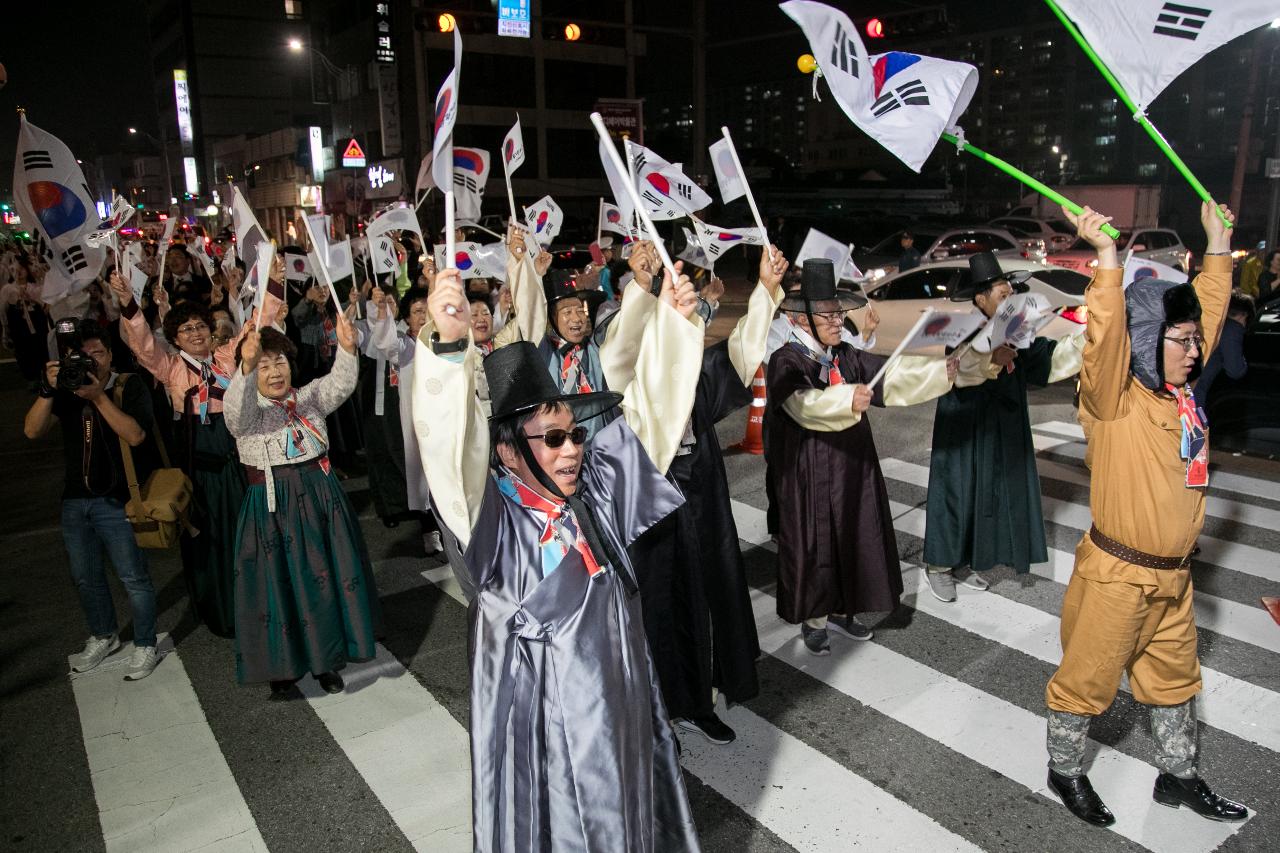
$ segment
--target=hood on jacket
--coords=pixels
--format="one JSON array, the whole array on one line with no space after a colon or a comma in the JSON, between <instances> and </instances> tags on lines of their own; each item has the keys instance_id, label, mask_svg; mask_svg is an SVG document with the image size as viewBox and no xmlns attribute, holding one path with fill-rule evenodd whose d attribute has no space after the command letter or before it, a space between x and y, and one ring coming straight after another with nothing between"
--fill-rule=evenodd
<instances>
[{"instance_id":1,"label":"hood on jacket","mask_svg":"<svg viewBox=\"0 0 1280 853\"><path fill-rule=\"evenodd\" d=\"M1130 372L1148 389L1157 392L1164 391L1165 381L1163 373L1163 337L1170 326L1185 322L1200 321L1201 307L1193 286L1188 283L1176 283L1153 278L1146 278L1133 282L1125 291L1127 325L1131 347ZM1203 354L1199 355L1191 380L1196 377L1203 365Z\"/></svg>"}]
</instances>

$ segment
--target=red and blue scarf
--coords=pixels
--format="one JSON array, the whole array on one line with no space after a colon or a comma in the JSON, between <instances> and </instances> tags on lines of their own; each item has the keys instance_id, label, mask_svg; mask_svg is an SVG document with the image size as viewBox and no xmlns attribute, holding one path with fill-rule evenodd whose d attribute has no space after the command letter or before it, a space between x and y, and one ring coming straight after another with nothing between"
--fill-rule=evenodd
<instances>
[{"instance_id":1,"label":"red and blue scarf","mask_svg":"<svg viewBox=\"0 0 1280 853\"><path fill-rule=\"evenodd\" d=\"M1173 394L1177 401L1179 417L1182 429L1180 455L1187 464L1185 483L1187 488L1206 488L1208 483L1207 438L1205 427L1207 419L1202 409L1197 406L1190 388L1179 389L1166 383L1166 390Z\"/></svg>"},{"instance_id":2,"label":"red and blue scarf","mask_svg":"<svg viewBox=\"0 0 1280 853\"><path fill-rule=\"evenodd\" d=\"M544 524L538 542L541 554L542 574L544 578L555 571L571 547L577 550L581 555L590 577L594 578L603 571L593 554L574 517L572 509L563 501L546 498L530 488L512 473L508 472L497 478L498 487L503 495L517 504L531 511Z\"/></svg>"},{"instance_id":3,"label":"red and blue scarf","mask_svg":"<svg viewBox=\"0 0 1280 853\"><path fill-rule=\"evenodd\" d=\"M327 440L308 419L297 412L297 389L290 389L288 396L284 401L272 399L270 403L286 412L287 421L283 434L286 459L295 459L306 454L306 445L309 440L317 456L327 451Z\"/></svg>"}]
</instances>

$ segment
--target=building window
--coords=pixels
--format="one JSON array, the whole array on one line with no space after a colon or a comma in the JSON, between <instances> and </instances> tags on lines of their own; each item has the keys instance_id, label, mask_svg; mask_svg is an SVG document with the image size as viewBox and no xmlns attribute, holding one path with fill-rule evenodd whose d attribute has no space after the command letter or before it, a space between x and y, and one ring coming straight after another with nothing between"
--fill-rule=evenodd
<instances>
[{"instance_id":1,"label":"building window","mask_svg":"<svg viewBox=\"0 0 1280 853\"><path fill-rule=\"evenodd\" d=\"M1219 119L1223 117L1225 113L1225 106L1216 106L1208 108L1207 113L1208 117L1212 119Z\"/></svg>"},{"instance_id":2,"label":"building window","mask_svg":"<svg viewBox=\"0 0 1280 853\"><path fill-rule=\"evenodd\" d=\"M1137 168L1137 172L1138 176L1147 178L1156 177L1158 173L1158 166L1154 163L1140 163Z\"/></svg>"},{"instance_id":3,"label":"building window","mask_svg":"<svg viewBox=\"0 0 1280 853\"><path fill-rule=\"evenodd\" d=\"M303 18L303 4L302 0L284 0L284 7L286 19L291 20L298 20Z\"/></svg>"},{"instance_id":4,"label":"building window","mask_svg":"<svg viewBox=\"0 0 1280 853\"><path fill-rule=\"evenodd\" d=\"M1095 145L1102 146L1114 144L1116 140L1116 134L1107 134L1095 137Z\"/></svg>"}]
</instances>

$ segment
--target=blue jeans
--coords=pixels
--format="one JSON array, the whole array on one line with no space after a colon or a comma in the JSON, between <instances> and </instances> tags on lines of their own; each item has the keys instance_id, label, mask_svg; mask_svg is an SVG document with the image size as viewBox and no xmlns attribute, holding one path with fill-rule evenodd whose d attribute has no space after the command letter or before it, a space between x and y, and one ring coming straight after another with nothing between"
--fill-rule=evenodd
<instances>
[{"instance_id":1,"label":"blue jeans","mask_svg":"<svg viewBox=\"0 0 1280 853\"><path fill-rule=\"evenodd\" d=\"M125 514L123 503L114 497L65 499L62 503L62 531L69 558L72 579L77 589L91 633L98 638L116 633L118 628L115 610L107 580L103 558L104 548L128 594L133 615L134 643L138 646L154 646L156 642L156 596L143 551L137 545L132 528Z\"/></svg>"}]
</instances>

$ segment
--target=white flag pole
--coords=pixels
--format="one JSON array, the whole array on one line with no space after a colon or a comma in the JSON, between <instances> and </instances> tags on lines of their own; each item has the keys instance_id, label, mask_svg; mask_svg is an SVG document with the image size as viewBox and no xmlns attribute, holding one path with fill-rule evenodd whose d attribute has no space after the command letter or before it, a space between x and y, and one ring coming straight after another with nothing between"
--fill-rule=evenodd
<instances>
[{"instance_id":1,"label":"white flag pole","mask_svg":"<svg viewBox=\"0 0 1280 853\"><path fill-rule=\"evenodd\" d=\"M445 206L445 218L446 246L445 269L456 269L455 203L454 191L450 189L444 192ZM449 304L445 309L448 314L453 315L457 314L457 308Z\"/></svg>"},{"instance_id":2,"label":"white flag pole","mask_svg":"<svg viewBox=\"0 0 1280 853\"><path fill-rule=\"evenodd\" d=\"M874 389L875 385L881 381L890 366L912 341L917 333L935 313L932 309L927 309L921 313L920 317L910 330L904 337L870 382L866 383L868 387Z\"/></svg>"},{"instance_id":3,"label":"white flag pole","mask_svg":"<svg viewBox=\"0 0 1280 853\"><path fill-rule=\"evenodd\" d=\"M640 198L634 182L630 179L627 184L627 192L648 233L653 236L653 242L665 269L670 274L673 284L677 279L677 274L670 257L662 241L658 237L651 219ZM601 115L597 112L593 112L590 118L611 159L616 170L620 174L626 170L605 126Z\"/></svg>"},{"instance_id":4,"label":"white flag pole","mask_svg":"<svg viewBox=\"0 0 1280 853\"><path fill-rule=\"evenodd\" d=\"M515 219L517 214L514 198L511 176L505 150L499 153L503 159L506 188L512 218Z\"/></svg>"},{"instance_id":5,"label":"white flag pole","mask_svg":"<svg viewBox=\"0 0 1280 853\"><path fill-rule=\"evenodd\" d=\"M748 204L756 224L759 229L771 262L775 259L768 235L738 155L727 126L722 126L722 133L732 158L736 170L742 182ZM837 270L837 281L839 274Z\"/></svg>"},{"instance_id":6,"label":"white flag pole","mask_svg":"<svg viewBox=\"0 0 1280 853\"><path fill-rule=\"evenodd\" d=\"M604 202L602 196L599 200L597 222L597 236L596 241L597 244L603 233L602 225L603 219L603 206Z\"/></svg>"}]
</instances>

